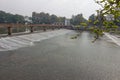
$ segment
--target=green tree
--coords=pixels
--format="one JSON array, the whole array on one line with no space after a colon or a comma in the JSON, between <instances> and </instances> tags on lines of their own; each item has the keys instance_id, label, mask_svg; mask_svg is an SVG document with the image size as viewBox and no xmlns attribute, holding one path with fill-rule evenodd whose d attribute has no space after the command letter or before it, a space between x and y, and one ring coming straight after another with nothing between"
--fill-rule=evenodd
<instances>
[{"instance_id":1,"label":"green tree","mask_svg":"<svg viewBox=\"0 0 120 80\"><path fill-rule=\"evenodd\" d=\"M16 15L9 13L7 13L3 11L0 11L0 23L24 23L25 21L23 16L22 15L14 14Z\"/></svg>"},{"instance_id":2,"label":"green tree","mask_svg":"<svg viewBox=\"0 0 120 80\"><path fill-rule=\"evenodd\" d=\"M63 22L64 23L66 18L64 17L58 17L58 22Z\"/></svg>"},{"instance_id":3,"label":"green tree","mask_svg":"<svg viewBox=\"0 0 120 80\"><path fill-rule=\"evenodd\" d=\"M65 21L65 17L57 17L57 16L53 14L54 15L51 15L47 13L42 12L40 13L33 12L32 15L32 20L34 24L53 24L55 22L64 22Z\"/></svg>"},{"instance_id":4,"label":"green tree","mask_svg":"<svg viewBox=\"0 0 120 80\"><path fill-rule=\"evenodd\" d=\"M17 15L13 15L12 21L15 23L24 23L25 21L23 16L16 14Z\"/></svg>"},{"instance_id":5,"label":"green tree","mask_svg":"<svg viewBox=\"0 0 120 80\"><path fill-rule=\"evenodd\" d=\"M0 11L0 23L4 23L5 22L5 18L6 14L4 11Z\"/></svg>"},{"instance_id":6,"label":"green tree","mask_svg":"<svg viewBox=\"0 0 120 80\"><path fill-rule=\"evenodd\" d=\"M109 31L114 28L117 28L118 27L115 22L115 21L120 22L119 18L120 16L120 0L95 0L95 2L101 6L101 9L99 10L97 10L98 16L97 17L97 21L96 19L95 24L100 23L99 25L100 26L96 28L96 26L93 31L95 32L97 37L95 38L99 38L99 34L100 36L102 32L105 31ZM107 16L111 15L109 16L112 16L108 18Z\"/></svg>"},{"instance_id":7,"label":"green tree","mask_svg":"<svg viewBox=\"0 0 120 80\"><path fill-rule=\"evenodd\" d=\"M34 24L49 24L50 22L50 15L47 13L42 12L40 13L33 12L32 15L32 20Z\"/></svg>"},{"instance_id":8,"label":"green tree","mask_svg":"<svg viewBox=\"0 0 120 80\"><path fill-rule=\"evenodd\" d=\"M110 20L107 20L103 18L104 19L101 19L105 28L107 28L105 29L114 28L116 25L114 21L115 21L119 22L120 20L119 21L120 13L120 0L98 0L100 1L96 0L96 3L100 5L102 8L103 9L97 11L100 12L100 16L105 17L109 15L110 15L114 18L110 18ZM107 25L110 24L111 24L111 27Z\"/></svg>"},{"instance_id":9,"label":"green tree","mask_svg":"<svg viewBox=\"0 0 120 80\"><path fill-rule=\"evenodd\" d=\"M94 26L95 24L94 23L96 20L96 15L95 14L91 14L93 15L89 16L89 20L88 18L89 24L90 26Z\"/></svg>"},{"instance_id":10,"label":"green tree","mask_svg":"<svg viewBox=\"0 0 120 80\"><path fill-rule=\"evenodd\" d=\"M76 15L75 16L73 15L71 19L71 24L76 25L80 25L80 23L86 23L87 21L83 16L83 14L80 14Z\"/></svg>"},{"instance_id":11,"label":"green tree","mask_svg":"<svg viewBox=\"0 0 120 80\"><path fill-rule=\"evenodd\" d=\"M54 22L58 22L58 17L55 15L51 15L50 18L50 23L53 24Z\"/></svg>"}]
</instances>

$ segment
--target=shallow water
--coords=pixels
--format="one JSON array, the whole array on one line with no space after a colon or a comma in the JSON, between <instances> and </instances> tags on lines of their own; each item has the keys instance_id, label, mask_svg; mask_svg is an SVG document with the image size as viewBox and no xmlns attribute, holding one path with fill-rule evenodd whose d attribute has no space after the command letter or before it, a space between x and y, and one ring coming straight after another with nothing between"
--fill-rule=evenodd
<instances>
[{"instance_id":1,"label":"shallow water","mask_svg":"<svg viewBox=\"0 0 120 80\"><path fill-rule=\"evenodd\" d=\"M0 52L0 80L120 80L120 47L115 44L109 39L104 36L104 37L98 40L94 43L92 43L93 37L93 35L88 32L81 32L78 34L80 34L78 38L76 39L70 39L70 37L79 33L73 31L63 35L57 36L49 39L34 43L34 46L30 46L18 49L17 50L5 51Z\"/></svg>"}]
</instances>

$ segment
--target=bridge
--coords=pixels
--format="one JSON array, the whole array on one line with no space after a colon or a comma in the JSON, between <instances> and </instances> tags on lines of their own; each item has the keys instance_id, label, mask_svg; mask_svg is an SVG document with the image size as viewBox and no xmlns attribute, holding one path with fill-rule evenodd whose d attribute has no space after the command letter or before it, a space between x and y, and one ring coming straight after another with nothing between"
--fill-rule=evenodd
<instances>
[{"instance_id":1,"label":"bridge","mask_svg":"<svg viewBox=\"0 0 120 80\"><path fill-rule=\"evenodd\" d=\"M9 36L12 35L12 28L18 28L22 27L29 28L31 34L32 33L34 32L34 27L39 27L39 29L45 31L49 29L53 29L51 30L58 29L62 29L60 28L68 29L72 29L72 26L71 25L67 26L65 25L61 25L47 24L14 24L12 23L6 24L2 23L4 24L0 24L0 28L6 28L7 29L7 33Z\"/></svg>"}]
</instances>

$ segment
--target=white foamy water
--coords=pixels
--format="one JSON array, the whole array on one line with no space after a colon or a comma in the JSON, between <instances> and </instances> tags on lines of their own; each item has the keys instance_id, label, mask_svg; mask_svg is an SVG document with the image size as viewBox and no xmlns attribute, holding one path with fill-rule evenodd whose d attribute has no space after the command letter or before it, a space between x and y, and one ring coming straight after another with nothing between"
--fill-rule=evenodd
<instances>
[{"instance_id":1,"label":"white foamy water","mask_svg":"<svg viewBox=\"0 0 120 80\"><path fill-rule=\"evenodd\" d=\"M120 39L115 36L108 33L105 33L104 31L105 36L106 36L110 39L116 44L119 46L120 46Z\"/></svg>"},{"instance_id":2,"label":"white foamy water","mask_svg":"<svg viewBox=\"0 0 120 80\"><path fill-rule=\"evenodd\" d=\"M51 38L57 36L65 34L71 32L70 30L66 30L62 29L63 30L48 31L50 32L36 33L31 34L16 36L10 37L0 38L0 51L5 51L17 49L23 47L31 46L35 44L33 43L36 42Z\"/></svg>"}]
</instances>

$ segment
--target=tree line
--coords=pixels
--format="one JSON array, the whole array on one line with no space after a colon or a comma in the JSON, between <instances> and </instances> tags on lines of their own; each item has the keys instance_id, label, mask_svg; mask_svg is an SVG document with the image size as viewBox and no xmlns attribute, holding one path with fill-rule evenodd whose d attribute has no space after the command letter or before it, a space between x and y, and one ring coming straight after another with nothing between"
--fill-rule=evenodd
<instances>
[{"instance_id":1,"label":"tree line","mask_svg":"<svg viewBox=\"0 0 120 80\"><path fill-rule=\"evenodd\" d=\"M32 17L28 17L29 20L27 22L26 18L25 20L26 16L24 16L17 14L6 13L5 11L0 11L0 23L22 23L29 22L30 19L32 21L29 23L38 24L52 24L56 22L60 22L64 23L66 18L67 17L59 17L53 14L51 15L48 13L43 12L39 13L34 12L32 13ZM103 25L103 23L100 23L100 16L93 14L89 16L88 20L84 18L83 14L79 14L75 15L71 15L73 16L69 19L71 24L74 25L81 25L81 23L85 23L89 26L96 26ZM120 26L120 23L116 21L120 20L120 17L118 17L118 18L114 20L114 23L119 26Z\"/></svg>"},{"instance_id":2,"label":"tree line","mask_svg":"<svg viewBox=\"0 0 120 80\"><path fill-rule=\"evenodd\" d=\"M39 13L33 12L32 15L32 22L35 24L52 24L56 22L63 22L64 24L64 22L66 18L67 17L59 17L53 14L51 16L49 13L45 13L43 12Z\"/></svg>"},{"instance_id":3,"label":"tree line","mask_svg":"<svg viewBox=\"0 0 120 80\"><path fill-rule=\"evenodd\" d=\"M86 20L83 16L83 14L79 14L75 15L72 15L72 18L70 20L71 24L76 25L80 25L82 23L86 23L87 25L87 18Z\"/></svg>"},{"instance_id":4,"label":"tree line","mask_svg":"<svg viewBox=\"0 0 120 80\"><path fill-rule=\"evenodd\" d=\"M8 13L4 11L0 11L0 23L22 23L29 22L31 20L30 24L31 23L36 24L52 24L56 22L60 22L63 23L66 21L64 20L68 18L64 17L59 17L54 14L50 15L49 13L42 12L38 13L34 12L32 13L32 17L27 17L29 20L27 20L26 21L26 16L23 16L18 14L14 14ZM88 20L83 17L83 14L76 14L78 15L73 15L72 18L69 19L72 25L78 25L82 22L85 22L86 24L87 21Z\"/></svg>"},{"instance_id":5,"label":"tree line","mask_svg":"<svg viewBox=\"0 0 120 80\"><path fill-rule=\"evenodd\" d=\"M0 11L0 23L24 23L25 21L23 16L18 14L14 14L3 12L5 11Z\"/></svg>"}]
</instances>

